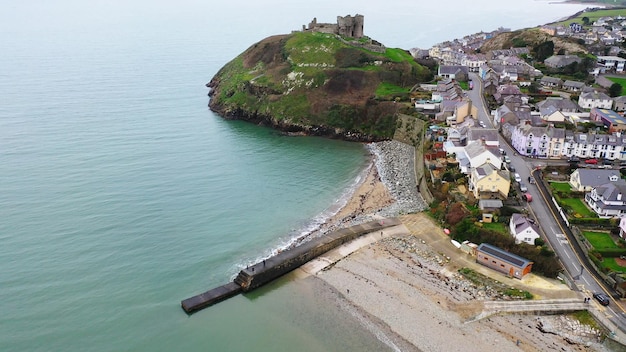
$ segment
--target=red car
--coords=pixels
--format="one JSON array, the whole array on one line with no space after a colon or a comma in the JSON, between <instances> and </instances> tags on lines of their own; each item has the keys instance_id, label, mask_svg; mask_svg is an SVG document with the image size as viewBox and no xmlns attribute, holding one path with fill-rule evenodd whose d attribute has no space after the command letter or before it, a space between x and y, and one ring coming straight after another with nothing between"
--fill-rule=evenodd
<instances>
[{"instance_id":1,"label":"red car","mask_svg":"<svg viewBox=\"0 0 626 352\"><path fill-rule=\"evenodd\" d=\"M598 160L596 159L588 159L584 161L586 162L584 163L590 164L594 164L594 165L598 163Z\"/></svg>"}]
</instances>

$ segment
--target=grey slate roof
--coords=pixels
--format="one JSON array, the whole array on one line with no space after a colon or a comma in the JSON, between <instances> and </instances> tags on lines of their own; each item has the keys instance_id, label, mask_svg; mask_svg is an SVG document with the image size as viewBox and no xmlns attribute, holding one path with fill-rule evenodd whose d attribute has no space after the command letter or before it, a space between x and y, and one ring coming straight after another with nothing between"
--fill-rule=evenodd
<instances>
[{"instance_id":1,"label":"grey slate roof","mask_svg":"<svg viewBox=\"0 0 626 352\"><path fill-rule=\"evenodd\" d=\"M621 202L626 202L626 180L620 179L616 182L612 182L606 183L600 186L596 187L596 193L606 201L617 201L618 194L622 195ZM626 205L622 206L624 207L619 207L619 209L626 209ZM611 208L611 206L606 206L602 208ZM614 210L617 207L613 207Z\"/></svg>"},{"instance_id":2,"label":"grey slate roof","mask_svg":"<svg viewBox=\"0 0 626 352\"><path fill-rule=\"evenodd\" d=\"M493 208L502 208L503 204L502 200L496 199L480 199L479 202L479 207L480 209Z\"/></svg>"},{"instance_id":3,"label":"grey slate roof","mask_svg":"<svg viewBox=\"0 0 626 352\"><path fill-rule=\"evenodd\" d=\"M553 106L560 111L576 112L580 109L576 103L569 99L550 97L541 102L537 103L537 107L540 109L549 106Z\"/></svg>"},{"instance_id":4,"label":"grey slate roof","mask_svg":"<svg viewBox=\"0 0 626 352\"><path fill-rule=\"evenodd\" d=\"M492 245L486 243L482 243L478 246L477 251L487 254L493 257L520 268L524 268L533 262L529 260L511 253Z\"/></svg>"},{"instance_id":5,"label":"grey slate roof","mask_svg":"<svg viewBox=\"0 0 626 352\"><path fill-rule=\"evenodd\" d=\"M511 217L511 222L513 222L514 226L515 235L516 235L524 231L529 228L533 229L538 235L539 233L539 229L537 225L529 219L523 215L518 213L514 213Z\"/></svg>"},{"instance_id":6,"label":"grey slate roof","mask_svg":"<svg viewBox=\"0 0 626 352\"><path fill-rule=\"evenodd\" d=\"M580 182L583 186L589 186L594 188L601 185L606 184L609 180L609 176L616 176L619 180L620 174L618 170L596 169L579 168L578 170Z\"/></svg>"},{"instance_id":7,"label":"grey slate roof","mask_svg":"<svg viewBox=\"0 0 626 352\"><path fill-rule=\"evenodd\" d=\"M468 132L468 141L481 140L490 141L498 141L499 135L497 129L479 128L471 128Z\"/></svg>"}]
</instances>

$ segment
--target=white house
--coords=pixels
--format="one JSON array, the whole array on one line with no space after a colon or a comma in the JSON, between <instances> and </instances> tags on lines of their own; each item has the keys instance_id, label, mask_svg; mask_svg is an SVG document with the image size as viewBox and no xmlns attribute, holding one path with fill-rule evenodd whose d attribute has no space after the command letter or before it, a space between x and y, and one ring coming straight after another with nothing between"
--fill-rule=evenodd
<instances>
[{"instance_id":1,"label":"white house","mask_svg":"<svg viewBox=\"0 0 626 352\"><path fill-rule=\"evenodd\" d=\"M602 218L621 217L626 217L626 181L620 179L616 182L609 182L595 188L589 193L585 194L585 200L590 207Z\"/></svg>"},{"instance_id":2,"label":"white house","mask_svg":"<svg viewBox=\"0 0 626 352\"><path fill-rule=\"evenodd\" d=\"M602 67L604 72L608 70L613 70L616 72L623 72L626 64L626 59L615 56L598 56L597 59L598 66Z\"/></svg>"},{"instance_id":3,"label":"white house","mask_svg":"<svg viewBox=\"0 0 626 352\"><path fill-rule=\"evenodd\" d=\"M611 160L626 160L626 136L616 133L609 135L576 133L576 134L566 134L565 142L562 150L563 156L568 157L576 156L582 158L603 158Z\"/></svg>"},{"instance_id":4,"label":"white house","mask_svg":"<svg viewBox=\"0 0 626 352\"><path fill-rule=\"evenodd\" d=\"M578 104L581 108L586 109L598 108L607 109L611 109L613 104L613 100L606 94L601 92L594 91L592 92L585 92L580 95L578 100Z\"/></svg>"},{"instance_id":5,"label":"white house","mask_svg":"<svg viewBox=\"0 0 626 352\"><path fill-rule=\"evenodd\" d=\"M521 155L542 158L558 158L562 156L562 149L564 145L565 137L565 128L543 127L535 127L525 124L517 126L512 130L511 139L511 144Z\"/></svg>"},{"instance_id":6,"label":"white house","mask_svg":"<svg viewBox=\"0 0 626 352\"><path fill-rule=\"evenodd\" d=\"M498 169L500 169L502 165L502 161L499 156L492 151L487 148L479 141L473 141L468 144L464 149L469 161L470 167L474 168L484 164L488 162L494 166Z\"/></svg>"},{"instance_id":7,"label":"white house","mask_svg":"<svg viewBox=\"0 0 626 352\"><path fill-rule=\"evenodd\" d=\"M539 232L539 228L533 220L529 219L523 215L518 213L514 213L511 217L509 226L511 235L515 238L516 243L520 243L524 242L529 244L534 245L536 239L540 237Z\"/></svg>"},{"instance_id":8,"label":"white house","mask_svg":"<svg viewBox=\"0 0 626 352\"><path fill-rule=\"evenodd\" d=\"M555 107L553 106L546 106L548 107L541 108L539 109L540 115L542 120L551 123L561 123L565 121L565 115Z\"/></svg>"},{"instance_id":9,"label":"white house","mask_svg":"<svg viewBox=\"0 0 626 352\"><path fill-rule=\"evenodd\" d=\"M573 171L570 177L569 183L573 190L580 192L590 192L595 188L609 182L616 182L619 180L620 176L619 170L601 169L594 169L580 168Z\"/></svg>"}]
</instances>

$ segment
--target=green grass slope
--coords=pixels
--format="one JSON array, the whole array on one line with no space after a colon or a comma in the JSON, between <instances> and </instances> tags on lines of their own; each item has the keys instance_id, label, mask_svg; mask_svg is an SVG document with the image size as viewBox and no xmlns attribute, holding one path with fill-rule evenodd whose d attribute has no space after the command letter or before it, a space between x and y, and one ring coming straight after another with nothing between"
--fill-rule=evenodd
<instances>
[{"instance_id":1,"label":"green grass slope","mask_svg":"<svg viewBox=\"0 0 626 352\"><path fill-rule=\"evenodd\" d=\"M398 108L394 101L406 98L410 89L417 83L432 79L432 72L415 62L409 53L404 50L387 48L382 52L371 51L370 39L343 39L335 35L315 32L296 32L291 34L269 37L255 44L224 66L209 83L211 100L209 105L211 109L228 118L244 119L257 123L264 123L287 131L330 136L358 140L372 140L392 138L395 127L395 118Z\"/></svg>"}]
</instances>

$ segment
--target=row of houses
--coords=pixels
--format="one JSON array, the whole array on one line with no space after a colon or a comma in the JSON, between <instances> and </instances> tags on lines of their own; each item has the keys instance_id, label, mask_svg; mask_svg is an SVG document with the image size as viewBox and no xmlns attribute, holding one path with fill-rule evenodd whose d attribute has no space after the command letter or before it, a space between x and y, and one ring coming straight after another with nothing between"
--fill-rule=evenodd
<instances>
[{"instance_id":1,"label":"row of houses","mask_svg":"<svg viewBox=\"0 0 626 352\"><path fill-rule=\"evenodd\" d=\"M520 155L537 158L597 158L622 161L626 160L626 136L621 132L616 132L612 134L580 133L550 126L542 127L535 127L528 124L522 124L515 126L507 124L503 127L503 132L510 137L511 145Z\"/></svg>"}]
</instances>

